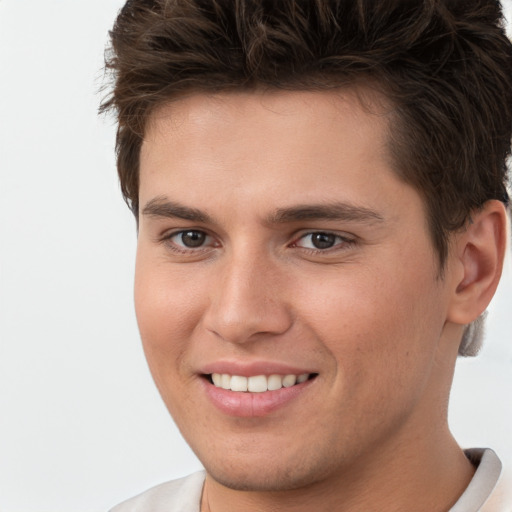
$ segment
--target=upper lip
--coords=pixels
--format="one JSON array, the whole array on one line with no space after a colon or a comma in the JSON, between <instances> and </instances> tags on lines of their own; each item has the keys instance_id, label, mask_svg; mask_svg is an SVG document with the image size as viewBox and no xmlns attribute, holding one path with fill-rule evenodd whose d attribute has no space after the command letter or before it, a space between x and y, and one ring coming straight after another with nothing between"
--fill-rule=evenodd
<instances>
[{"instance_id":1,"label":"upper lip","mask_svg":"<svg viewBox=\"0 0 512 512\"><path fill-rule=\"evenodd\" d=\"M284 363L268 361L258 361L246 362L222 360L206 364L202 367L199 373L206 375L216 373L243 376L247 377L259 375L298 375L316 373L312 368L294 366Z\"/></svg>"}]
</instances>

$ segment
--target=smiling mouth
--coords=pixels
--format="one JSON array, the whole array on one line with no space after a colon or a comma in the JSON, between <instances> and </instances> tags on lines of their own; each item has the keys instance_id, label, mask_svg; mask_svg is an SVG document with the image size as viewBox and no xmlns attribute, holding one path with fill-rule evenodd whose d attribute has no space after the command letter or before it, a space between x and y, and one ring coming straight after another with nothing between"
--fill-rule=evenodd
<instances>
[{"instance_id":1,"label":"smiling mouth","mask_svg":"<svg viewBox=\"0 0 512 512\"><path fill-rule=\"evenodd\" d=\"M254 393L261 393L269 391L275 391L284 388L292 387L303 383L316 377L318 374L314 373L310 374L306 373L298 375L291 374L283 375L276 374L268 375L259 375L247 377L244 376L225 374L214 373L203 376L212 384L218 388L237 392Z\"/></svg>"}]
</instances>

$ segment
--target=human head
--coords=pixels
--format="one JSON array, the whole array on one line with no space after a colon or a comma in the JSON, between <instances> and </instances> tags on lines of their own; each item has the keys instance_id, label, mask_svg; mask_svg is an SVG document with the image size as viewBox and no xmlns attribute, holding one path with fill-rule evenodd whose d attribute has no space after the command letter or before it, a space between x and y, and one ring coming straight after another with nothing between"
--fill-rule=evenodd
<instances>
[{"instance_id":1,"label":"human head","mask_svg":"<svg viewBox=\"0 0 512 512\"><path fill-rule=\"evenodd\" d=\"M353 1L277 2L252 1L130 0L121 11L111 35L112 47L106 66L114 71L115 83L112 95L103 103L102 110L116 109L119 124L117 142L118 168L123 193L133 212L138 215L138 177L139 155L148 119L157 107L191 93L265 89L328 90L363 84L374 88L386 97L392 110L389 145L397 174L419 192L424 201L434 248L438 253L441 271L448 251L450 233L463 227L475 210L492 198L508 203L506 160L510 152L512 105L512 48L504 33L499 2L494 0Z\"/></svg>"}]
</instances>

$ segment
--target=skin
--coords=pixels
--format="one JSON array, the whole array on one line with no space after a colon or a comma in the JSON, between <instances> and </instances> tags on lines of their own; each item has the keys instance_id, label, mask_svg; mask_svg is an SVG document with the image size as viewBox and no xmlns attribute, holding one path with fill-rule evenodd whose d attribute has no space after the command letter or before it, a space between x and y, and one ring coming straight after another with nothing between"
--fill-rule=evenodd
<instances>
[{"instance_id":1,"label":"skin","mask_svg":"<svg viewBox=\"0 0 512 512\"><path fill-rule=\"evenodd\" d=\"M362 108L353 90L331 92L270 92L195 94L158 109L151 118L141 152L139 229L135 289L137 318L148 362L159 392L180 429L208 472L201 509L228 512L233 510L447 511L466 487L474 471L447 429L447 403L462 326L485 309L487 297L468 306L470 284L482 276L476 249L468 253L468 234L454 241L442 279L429 234L423 204L417 192L396 177L386 145L388 117L378 97L371 100L374 112ZM289 365L318 374L294 399L266 415L240 418L220 411L205 394L204 368L219 361L238 364L269 362ZM297 207L341 205L333 219L312 215L297 219ZM314 233L329 233L330 249L314 248ZM205 238L197 247L187 247L183 230Z\"/></svg>"}]
</instances>

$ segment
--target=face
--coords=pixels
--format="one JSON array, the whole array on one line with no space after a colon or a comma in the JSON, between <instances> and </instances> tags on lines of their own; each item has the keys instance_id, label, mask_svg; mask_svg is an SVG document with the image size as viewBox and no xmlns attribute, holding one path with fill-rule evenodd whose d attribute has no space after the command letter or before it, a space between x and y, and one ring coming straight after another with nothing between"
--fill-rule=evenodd
<instances>
[{"instance_id":1,"label":"face","mask_svg":"<svg viewBox=\"0 0 512 512\"><path fill-rule=\"evenodd\" d=\"M353 91L198 94L175 102L153 114L141 152L140 183L140 217L135 292L137 316L146 356L159 392L183 434L213 479L235 489L289 489L339 476L401 451L414 451L418 438L427 437L447 398L440 390L436 358L446 319L450 293L440 278L420 196L394 174L386 146L387 119L376 102L374 112L362 108Z\"/></svg>"}]
</instances>

